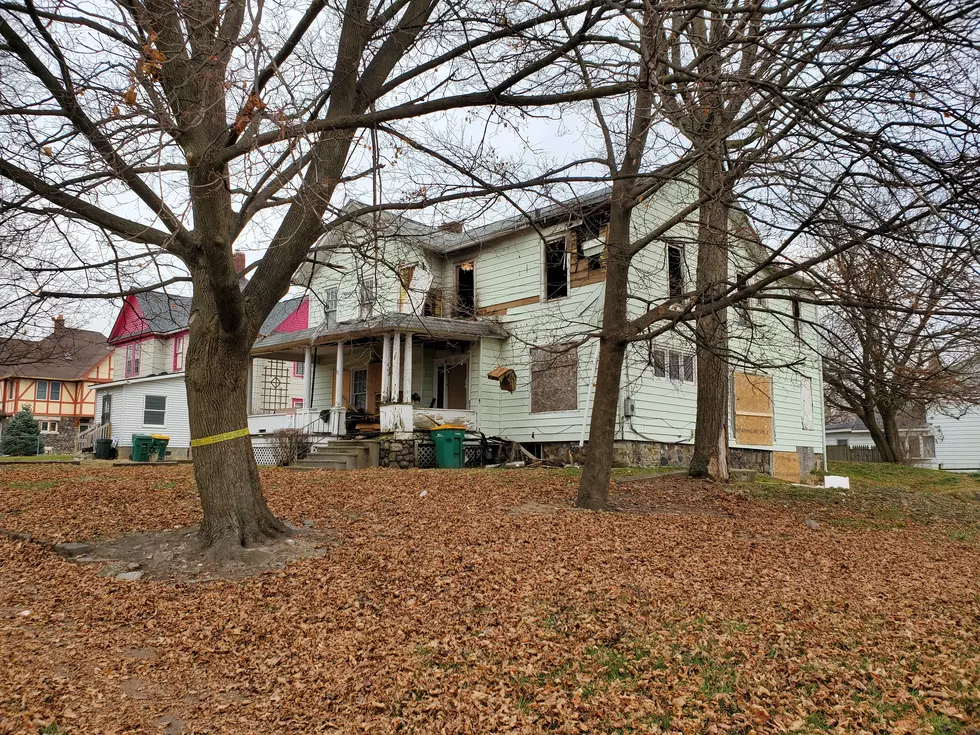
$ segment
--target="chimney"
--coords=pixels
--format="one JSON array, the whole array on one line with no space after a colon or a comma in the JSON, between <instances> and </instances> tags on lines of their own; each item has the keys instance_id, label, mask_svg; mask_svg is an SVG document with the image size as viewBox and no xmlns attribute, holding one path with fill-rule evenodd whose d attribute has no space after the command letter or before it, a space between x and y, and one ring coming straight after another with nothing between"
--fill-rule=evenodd
<instances>
[{"instance_id":1,"label":"chimney","mask_svg":"<svg viewBox=\"0 0 980 735\"><path fill-rule=\"evenodd\" d=\"M236 273L242 278L242 273L246 267L246 255L243 251L237 250L233 252L233 267Z\"/></svg>"},{"instance_id":2,"label":"chimney","mask_svg":"<svg viewBox=\"0 0 980 735\"><path fill-rule=\"evenodd\" d=\"M61 334L65 331L65 319L63 314L59 314L58 316L52 318L53 322L53 334L57 336Z\"/></svg>"},{"instance_id":3,"label":"chimney","mask_svg":"<svg viewBox=\"0 0 980 735\"><path fill-rule=\"evenodd\" d=\"M448 221L438 226L439 231L454 233L458 234L463 232L463 221Z\"/></svg>"}]
</instances>

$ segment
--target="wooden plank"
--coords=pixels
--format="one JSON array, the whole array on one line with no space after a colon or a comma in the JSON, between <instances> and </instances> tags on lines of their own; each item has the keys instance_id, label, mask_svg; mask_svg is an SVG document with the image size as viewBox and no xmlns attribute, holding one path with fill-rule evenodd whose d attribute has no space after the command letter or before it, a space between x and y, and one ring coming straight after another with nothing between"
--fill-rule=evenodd
<instances>
[{"instance_id":1,"label":"wooden plank","mask_svg":"<svg viewBox=\"0 0 980 735\"><path fill-rule=\"evenodd\" d=\"M773 420L771 416L763 416L736 414L735 419L735 429L736 441L741 444L768 446L773 446Z\"/></svg>"},{"instance_id":2,"label":"wooden plank","mask_svg":"<svg viewBox=\"0 0 980 735\"><path fill-rule=\"evenodd\" d=\"M773 411L772 398L772 379L767 376L736 372L734 378L735 410L736 414L742 414L760 416L772 416Z\"/></svg>"},{"instance_id":3,"label":"wooden plank","mask_svg":"<svg viewBox=\"0 0 980 735\"><path fill-rule=\"evenodd\" d=\"M773 452L773 476L779 479L791 482L801 482L801 470L798 452Z\"/></svg>"},{"instance_id":4,"label":"wooden plank","mask_svg":"<svg viewBox=\"0 0 980 735\"><path fill-rule=\"evenodd\" d=\"M536 304L540 302L540 296L533 296L478 308L477 314L481 316L494 315L505 315L510 308L515 308L528 305Z\"/></svg>"}]
</instances>

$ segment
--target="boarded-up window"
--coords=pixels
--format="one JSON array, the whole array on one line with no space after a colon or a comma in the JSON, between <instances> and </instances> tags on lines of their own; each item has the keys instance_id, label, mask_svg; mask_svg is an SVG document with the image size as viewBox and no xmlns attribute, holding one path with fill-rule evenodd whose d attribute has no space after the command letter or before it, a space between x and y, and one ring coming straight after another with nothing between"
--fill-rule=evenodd
<instances>
[{"instance_id":1,"label":"boarded-up window","mask_svg":"<svg viewBox=\"0 0 980 735\"><path fill-rule=\"evenodd\" d=\"M773 445L773 423L772 378L763 375L735 372L733 382L733 392L735 435L736 442L743 444L769 446Z\"/></svg>"},{"instance_id":2,"label":"boarded-up window","mask_svg":"<svg viewBox=\"0 0 980 735\"><path fill-rule=\"evenodd\" d=\"M813 408L812 379L808 377L802 377L800 398L801 402L801 425L803 430L809 430L813 429L813 419L814 415Z\"/></svg>"},{"instance_id":3,"label":"boarded-up window","mask_svg":"<svg viewBox=\"0 0 980 735\"><path fill-rule=\"evenodd\" d=\"M573 348L562 351L561 345L548 349L531 349L531 413L577 410L577 393L578 387L577 374L578 366L577 349Z\"/></svg>"}]
</instances>

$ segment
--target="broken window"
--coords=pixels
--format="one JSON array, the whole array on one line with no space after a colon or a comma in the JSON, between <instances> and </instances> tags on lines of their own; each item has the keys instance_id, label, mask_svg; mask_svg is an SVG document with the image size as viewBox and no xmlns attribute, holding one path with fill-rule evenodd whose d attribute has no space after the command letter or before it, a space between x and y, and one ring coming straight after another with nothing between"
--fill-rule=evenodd
<instances>
[{"instance_id":1,"label":"broken window","mask_svg":"<svg viewBox=\"0 0 980 735\"><path fill-rule=\"evenodd\" d=\"M456 315L462 317L472 317L476 315L475 285L475 271L473 261L457 264L456 269Z\"/></svg>"},{"instance_id":2,"label":"broken window","mask_svg":"<svg viewBox=\"0 0 980 735\"><path fill-rule=\"evenodd\" d=\"M359 301L359 317L363 319L371 317L373 314L376 297L376 290L374 281L366 281L360 286Z\"/></svg>"},{"instance_id":3,"label":"broken window","mask_svg":"<svg viewBox=\"0 0 980 735\"><path fill-rule=\"evenodd\" d=\"M532 348L531 353L531 413L577 410L578 382L577 378L578 360L576 348L563 349L559 344L549 349Z\"/></svg>"},{"instance_id":4,"label":"broken window","mask_svg":"<svg viewBox=\"0 0 980 735\"><path fill-rule=\"evenodd\" d=\"M324 318L326 325L331 326L335 325L337 322L338 298L338 289L334 287L323 290L323 296Z\"/></svg>"},{"instance_id":5,"label":"broken window","mask_svg":"<svg viewBox=\"0 0 980 735\"><path fill-rule=\"evenodd\" d=\"M684 292L683 259L683 247L679 245L668 245L667 252L668 292L668 297L673 298L680 297Z\"/></svg>"},{"instance_id":6,"label":"broken window","mask_svg":"<svg viewBox=\"0 0 980 735\"><path fill-rule=\"evenodd\" d=\"M568 296L569 286L569 276L568 261L566 249L566 241L564 237L556 240L545 242L545 253L546 287L545 300L559 299Z\"/></svg>"},{"instance_id":7,"label":"broken window","mask_svg":"<svg viewBox=\"0 0 980 735\"><path fill-rule=\"evenodd\" d=\"M399 312L404 312L404 306L409 302L409 292L414 274L415 266L403 266L398 269L399 283L399 300L398 302Z\"/></svg>"},{"instance_id":8,"label":"broken window","mask_svg":"<svg viewBox=\"0 0 980 735\"><path fill-rule=\"evenodd\" d=\"M585 216L580 226L575 229L576 254L578 258L587 260L588 271L598 271L604 269L604 263L602 257L608 233L608 227L609 211L602 211L595 214Z\"/></svg>"},{"instance_id":9,"label":"broken window","mask_svg":"<svg viewBox=\"0 0 980 735\"><path fill-rule=\"evenodd\" d=\"M735 310L739 321L744 325L751 326L751 316L748 299L742 299L735 303ZM748 285L748 277L743 273L737 274L735 288L736 292L745 289Z\"/></svg>"}]
</instances>

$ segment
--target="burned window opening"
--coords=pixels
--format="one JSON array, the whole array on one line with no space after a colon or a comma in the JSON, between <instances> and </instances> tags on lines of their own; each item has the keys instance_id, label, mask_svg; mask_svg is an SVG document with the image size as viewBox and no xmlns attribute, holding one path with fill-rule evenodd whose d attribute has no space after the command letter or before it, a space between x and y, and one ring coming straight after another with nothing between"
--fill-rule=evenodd
<instances>
[{"instance_id":1,"label":"burned window opening","mask_svg":"<svg viewBox=\"0 0 980 735\"><path fill-rule=\"evenodd\" d=\"M679 298L684 292L683 259L683 250L682 246L676 245L668 245L667 250L668 294L669 298Z\"/></svg>"},{"instance_id":2,"label":"burned window opening","mask_svg":"<svg viewBox=\"0 0 980 735\"><path fill-rule=\"evenodd\" d=\"M475 271L473 262L467 262L456 265L456 315L463 318L476 316L475 279Z\"/></svg>"},{"instance_id":3,"label":"burned window opening","mask_svg":"<svg viewBox=\"0 0 980 735\"><path fill-rule=\"evenodd\" d=\"M560 239L545 242L546 300L552 300L567 297L569 292L569 271L565 237Z\"/></svg>"}]
</instances>

